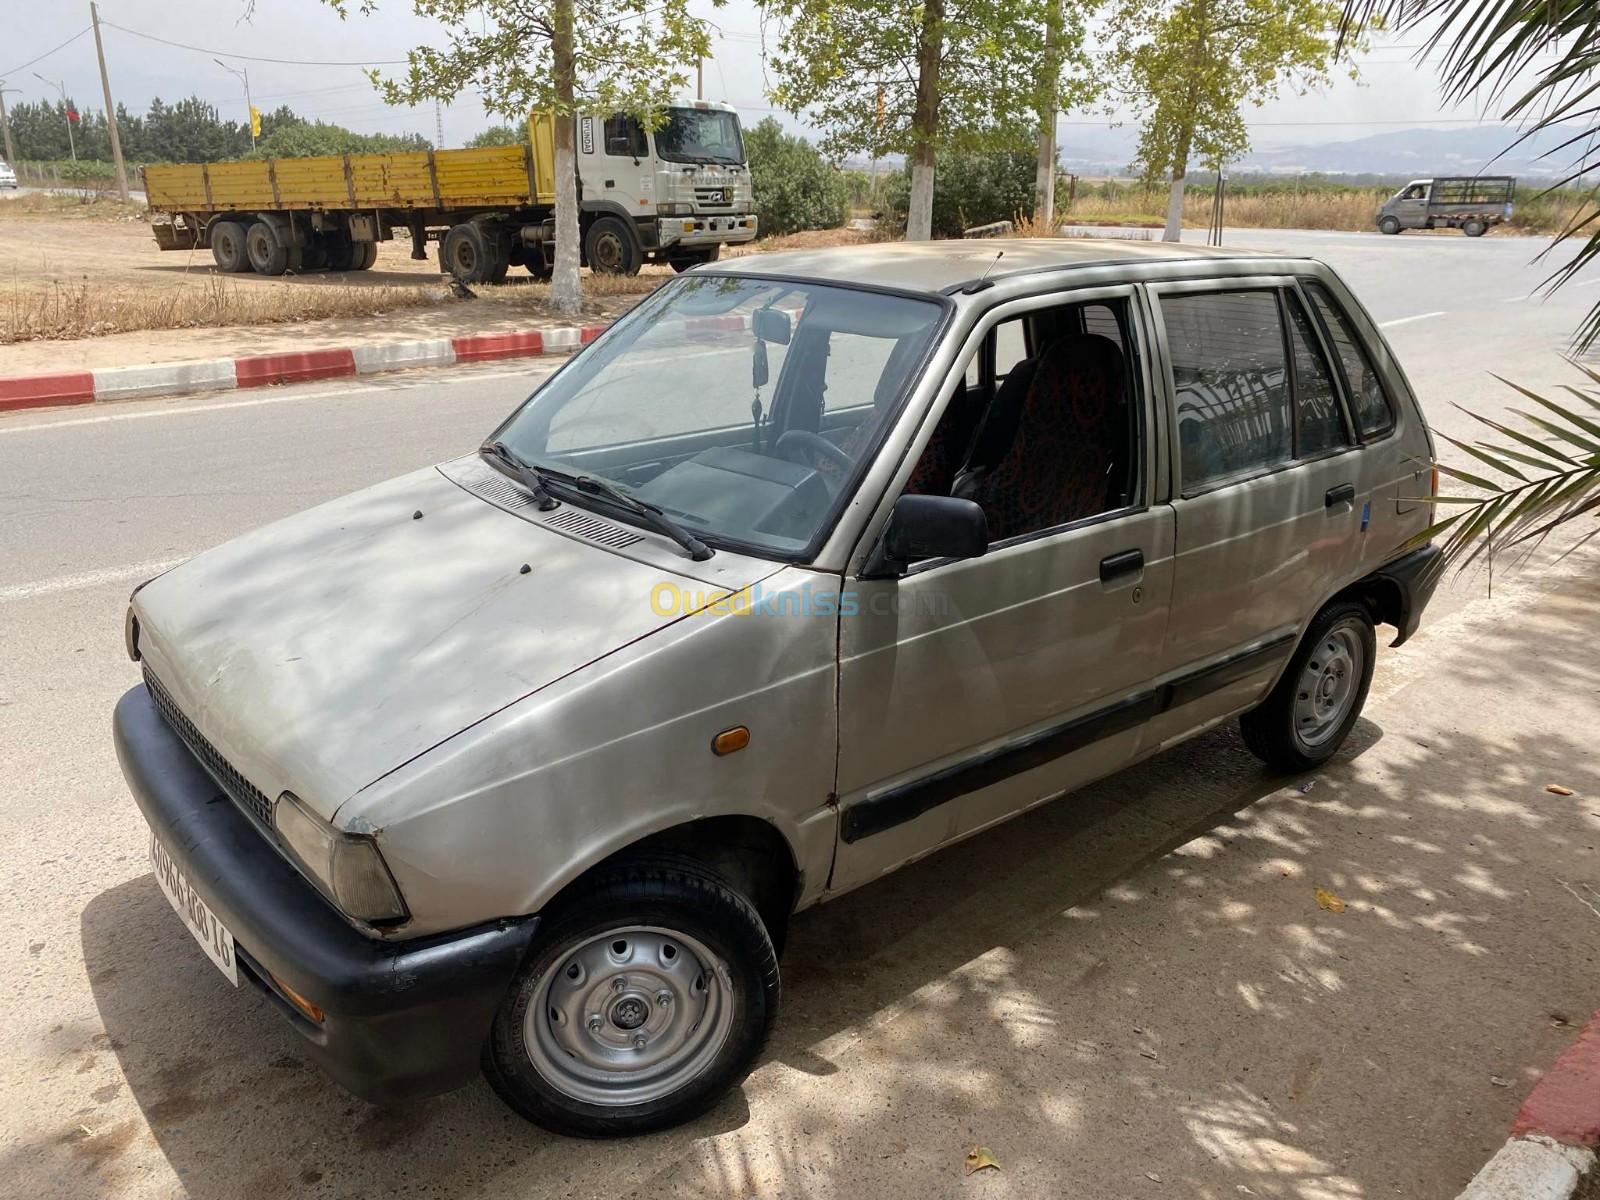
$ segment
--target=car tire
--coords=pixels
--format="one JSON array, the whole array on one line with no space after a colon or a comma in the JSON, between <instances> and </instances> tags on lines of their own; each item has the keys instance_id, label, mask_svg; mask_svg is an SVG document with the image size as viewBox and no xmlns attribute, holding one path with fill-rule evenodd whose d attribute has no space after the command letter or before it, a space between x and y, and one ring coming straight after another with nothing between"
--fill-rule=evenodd
<instances>
[{"instance_id":1,"label":"car tire","mask_svg":"<svg viewBox=\"0 0 1600 1200\"><path fill-rule=\"evenodd\" d=\"M1271 768L1288 773L1306 771L1323 764L1337 752L1360 715L1370 687L1376 655L1376 635L1371 611L1361 602L1346 600L1331 603L1316 614L1280 679L1264 702L1239 718L1244 744Z\"/></svg>"},{"instance_id":2,"label":"car tire","mask_svg":"<svg viewBox=\"0 0 1600 1200\"><path fill-rule=\"evenodd\" d=\"M597 274L637 275L642 265L642 256L635 233L619 218L607 216L597 219L590 227L585 238L585 256L591 271Z\"/></svg>"},{"instance_id":3,"label":"car tire","mask_svg":"<svg viewBox=\"0 0 1600 1200\"><path fill-rule=\"evenodd\" d=\"M246 246L246 231L240 223L231 221L221 221L212 227L210 235L211 248L217 267L225 273L238 273L249 271L252 266Z\"/></svg>"},{"instance_id":4,"label":"car tire","mask_svg":"<svg viewBox=\"0 0 1600 1200\"><path fill-rule=\"evenodd\" d=\"M538 938L495 1018L484 1052L484 1075L504 1101L526 1119L558 1133L584 1137L631 1136L677 1125L707 1110L748 1072L772 1028L781 986L776 953L767 929L749 900L717 875L691 860L662 856L609 866L546 915Z\"/></svg>"},{"instance_id":5,"label":"car tire","mask_svg":"<svg viewBox=\"0 0 1600 1200\"><path fill-rule=\"evenodd\" d=\"M1387 216L1379 220L1378 225L1380 232L1386 235L1398 235L1401 231L1401 225L1397 218L1391 216Z\"/></svg>"},{"instance_id":6,"label":"car tire","mask_svg":"<svg viewBox=\"0 0 1600 1200\"><path fill-rule=\"evenodd\" d=\"M1483 236L1487 229L1486 223L1480 220L1469 220L1463 224L1462 229L1465 236L1474 238Z\"/></svg>"},{"instance_id":7,"label":"car tire","mask_svg":"<svg viewBox=\"0 0 1600 1200\"><path fill-rule=\"evenodd\" d=\"M273 227L265 221L256 221L249 229L246 235L246 243L251 267L256 273L268 276L281 276L290 266L290 248L283 245Z\"/></svg>"}]
</instances>

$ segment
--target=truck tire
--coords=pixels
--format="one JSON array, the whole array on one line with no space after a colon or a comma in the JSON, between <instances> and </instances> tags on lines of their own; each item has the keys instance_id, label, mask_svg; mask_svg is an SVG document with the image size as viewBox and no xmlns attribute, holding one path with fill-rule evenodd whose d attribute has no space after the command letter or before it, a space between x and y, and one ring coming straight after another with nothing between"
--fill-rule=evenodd
<instances>
[{"instance_id":1,"label":"truck tire","mask_svg":"<svg viewBox=\"0 0 1600 1200\"><path fill-rule=\"evenodd\" d=\"M441 244L440 259L442 271L463 283L489 282L493 280L497 259L481 225L474 222L465 222L449 228Z\"/></svg>"},{"instance_id":2,"label":"truck tire","mask_svg":"<svg viewBox=\"0 0 1600 1200\"><path fill-rule=\"evenodd\" d=\"M1465 222L1462 226L1463 233L1468 237L1481 237L1487 230L1487 226L1485 222L1481 220L1473 219Z\"/></svg>"},{"instance_id":3,"label":"truck tire","mask_svg":"<svg viewBox=\"0 0 1600 1200\"><path fill-rule=\"evenodd\" d=\"M251 267L257 273L267 276L281 276L288 269L290 262L290 248L284 245L271 225L264 221L257 220L249 229L246 235L246 243Z\"/></svg>"},{"instance_id":4,"label":"truck tire","mask_svg":"<svg viewBox=\"0 0 1600 1200\"><path fill-rule=\"evenodd\" d=\"M585 255L589 268L597 274L637 275L642 265L642 255L635 233L619 218L607 216L598 219L590 227L585 239Z\"/></svg>"},{"instance_id":5,"label":"truck tire","mask_svg":"<svg viewBox=\"0 0 1600 1200\"><path fill-rule=\"evenodd\" d=\"M342 272L354 269L360 254L359 244L355 243L346 235L338 233L326 235L325 245L326 267L331 271Z\"/></svg>"},{"instance_id":6,"label":"truck tire","mask_svg":"<svg viewBox=\"0 0 1600 1200\"><path fill-rule=\"evenodd\" d=\"M240 273L252 269L246 246L246 232L241 224L231 221L221 221L212 227L210 238L213 256L218 268L225 273Z\"/></svg>"},{"instance_id":7,"label":"truck tire","mask_svg":"<svg viewBox=\"0 0 1600 1200\"><path fill-rule=\"evenodd\" d=\"M1390 216L1385 216L1379 220L1378 225L1380 232L1386 235L1398 235L1401 231L1401 225L1397 218Z\"/></svg>"},{"instance_id":8,"label":"truck tire","mask_svg":"<svg viewBox=\"0 0 1600 1200\"><path fill-rule=\"evenodd\" d=\"M376 262L378 247L376 242L354 242L356 252L351 269L363 271L370 269Z\"/></svg>"}]
</instances>

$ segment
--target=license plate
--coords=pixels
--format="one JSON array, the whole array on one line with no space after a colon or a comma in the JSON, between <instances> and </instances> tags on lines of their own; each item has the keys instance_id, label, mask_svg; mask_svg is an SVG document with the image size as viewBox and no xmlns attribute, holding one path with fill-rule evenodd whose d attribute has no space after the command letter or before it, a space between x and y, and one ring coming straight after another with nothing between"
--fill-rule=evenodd
<instances>
[{"instance_id":1,"label":"license plate","mask_svg":"<svg viewBox=\"0 0 1600 1200\"><path fill-rule=\"evenodd\" d=\"M236 988L239 984L233 936L191 887L181 868L160 843L152 830L149 853L156 880L161 890L207 956Z\"/></svg>"}]
</instances>

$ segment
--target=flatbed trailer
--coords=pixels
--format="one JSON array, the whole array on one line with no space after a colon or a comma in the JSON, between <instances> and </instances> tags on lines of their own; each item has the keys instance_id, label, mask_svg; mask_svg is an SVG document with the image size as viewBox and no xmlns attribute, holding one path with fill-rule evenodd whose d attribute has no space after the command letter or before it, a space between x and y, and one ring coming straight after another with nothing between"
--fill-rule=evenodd
<instances>
[{"instance_id":1,"label":"flatbed trailer","mask_svg":"<svg viewBox=\"0 0 1600 1200\"><path fill-rule=\"evenodd\" d=\"M378 242L407 236L415 259L426 259L428 242L438 242L442 270L466 282L499 281L513 265L547 277L554 261L554 121L536 114L528 120L526 142L502 147L292 158L270 158L146 167L143 174L156 239L162 250L210 249L219 270L274 275L319 269L360 270L373 266ZM667 107L667 123L653 134L625 114L579 116L574 119L582 261L598 272L633 273L647 260L667 262L679 270L716 258L722 244L752 240L758 227L737 117L730 106L697 101Z\"/></svg>"}]
</instances>

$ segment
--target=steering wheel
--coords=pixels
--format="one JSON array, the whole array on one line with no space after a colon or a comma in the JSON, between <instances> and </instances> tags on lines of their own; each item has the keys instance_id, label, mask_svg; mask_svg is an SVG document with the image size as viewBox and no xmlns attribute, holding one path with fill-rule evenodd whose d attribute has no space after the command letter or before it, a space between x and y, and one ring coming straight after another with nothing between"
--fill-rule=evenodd
<instances>
[{"instance_id":1,"label":"steering wheel","mask_svg":"<svg viewBox=\"0 0 1600 1200\"><path fill-rule=\"evenodd\" d=\"M807 430L791 429L784 432L773 446L778 455L801 465L816 466L819 460L823 460L835 467L842 475L854 471L856 463L850 455L825 437Z\"/></svg>"}]
</instances>

